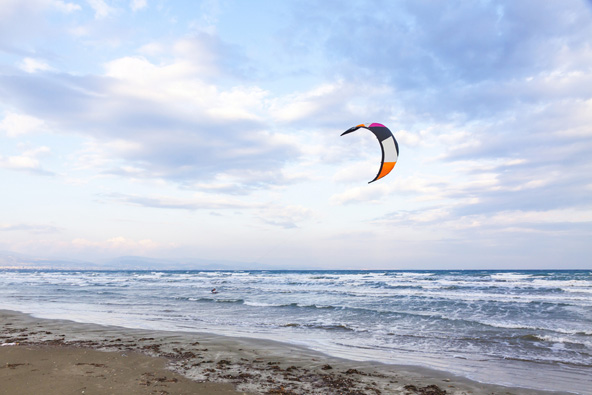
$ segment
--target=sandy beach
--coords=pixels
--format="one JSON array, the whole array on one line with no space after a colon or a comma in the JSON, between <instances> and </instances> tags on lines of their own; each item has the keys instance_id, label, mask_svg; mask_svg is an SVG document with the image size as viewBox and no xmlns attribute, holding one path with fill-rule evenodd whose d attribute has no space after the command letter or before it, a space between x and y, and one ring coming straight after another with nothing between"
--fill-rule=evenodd
<instances>
[{"instance_id":1,"label":"sandy beach","mask_svg":"<svg viewBox=\"0 0 592 395\"><path fill-rule=\"evenodd\" d=\"M53 346L16 346L4 347L0 352L0 394L7 394L145 394L149 393L164 394L225 394L229 395L242 393L234 390L232 384L225 384L204 382L198 383L166 369L166 359L156 358L136 353L125 354L113 352L105 352L75 347Z\"/></svg>"},{"instance_id":2,"label":"sandy beach","mask_svg":"<svg viewBox=\"0 0 592 395\"><path fill-rule=\"evenodd\" d=\"M70 321L38 319L18 312L0 310L0 394L42 393L49 394L316 394L542 394L546 392L484 384L422 368L345 360L331 357L310 350L279 342L219 336L210 334L140 330L78 323Z\"/></svg>"}]
</instances>

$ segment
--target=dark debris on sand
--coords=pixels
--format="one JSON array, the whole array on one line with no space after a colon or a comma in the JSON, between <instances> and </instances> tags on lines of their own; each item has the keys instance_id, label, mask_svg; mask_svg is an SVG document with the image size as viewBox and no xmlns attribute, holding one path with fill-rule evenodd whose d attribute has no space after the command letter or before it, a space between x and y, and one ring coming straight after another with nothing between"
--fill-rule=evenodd
<instances>
[{"instance_id":1,"label":"dark debris on sand","mask_svg":"<svg viewBox=\"0 0 592 395\"><path fill-rule=\"evenodd\" d=\"M399 384L394 375L390 377L375 372L369 373L352 368L340 370L328 364L313 367L289 365L284 366L279 362L266 360L261 358L243 358L231 352L221 353L208 352L208 348L199 348L200 342L187 343L184 347L173 347L174 342L149 337L131 338L127 340L118 337L110 338L107 334L105 339L98 341L79 339L69 339L64 335L55 334L49 331L32 332L25 328L19 328L8 322L0 326L0 343L27 345L79 347L97 349L108 351L134 351L168 359L173 370L199 381L225 382L234 384L239 390L264 394L297 395L312 394L335 395L375 395L392 394L445 395L446 391L435 385L421 386ZM156 377L146 374L141 384L152 388L160 383L172 380L165 377ZM10 369L14 366L3 366Z\"/></svg>"},{"instance_id":2,"label":"dark debris on sand","mask_svg":"<svg viewBox=\"0 0 592 395\"><path fill-rule=\"evenodd\" d=\"M407 385L403 387L405 388L404 389L410 392L415 394L426 395L445 395L447 392L444 390L435 385L430 385L423 387L419 388L413 385Z\"/></svg>"}]
</instances>

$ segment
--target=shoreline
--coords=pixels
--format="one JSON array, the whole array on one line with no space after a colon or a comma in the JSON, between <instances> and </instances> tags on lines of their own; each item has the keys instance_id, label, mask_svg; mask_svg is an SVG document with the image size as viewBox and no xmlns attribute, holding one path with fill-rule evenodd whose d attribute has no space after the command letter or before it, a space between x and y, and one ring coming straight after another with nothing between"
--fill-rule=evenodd
<instances>
[{"instance_id":1,"label":"shoreline","mask_svg":"<svg viewBox=\"0 0 592 395\"><path fill-rule=\"evenodd\" d=\"M67 367L64 371L72 372L73 366L92 367L77 379L85 383L94 377L99 385L106 379L93 374L97 367L112 365L110 374L116 374L129 365L130 355L138 359L137 366L146 366L145 371L130 373L129 384L138 393L154 393L155 385L162 386L161 393L184 393L180 386L198 386L186 393L221 394L426 394L432 395L451 394L508 394L523 395L546 394L568 394L573 392L545 391L476 382L466 378L422 367L355 361L329 356L307 348L277 341L234 337L205 333L175 332L135 329L79 323L73 321L40 319L15 311L0 309L0 377L10 377L19 387L18 377L29 381L33 375L48 374L47 368L36 362L17 362L28 356L29 360L38 361L41 354L46 359L61 360ZM82 365L72 365L76 358L86 358ZM47 385L55 386L56 380L46 379ZM97 387L93 393L111 393L107 389L103 392ZM19 375L19 370L29 370L29 375ZM106 357L110 363L102 362ZM103 371L103 377L110 376ZM151 379L167 378L159 381Z\"/></svg>"}]
</instances>

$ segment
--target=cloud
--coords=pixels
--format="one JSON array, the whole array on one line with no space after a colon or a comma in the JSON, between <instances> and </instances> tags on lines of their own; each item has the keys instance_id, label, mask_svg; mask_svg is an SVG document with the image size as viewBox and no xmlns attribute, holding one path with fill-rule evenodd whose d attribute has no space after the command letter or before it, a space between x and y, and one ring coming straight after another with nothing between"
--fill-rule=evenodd
<instances>
[{"instance_id":1,"label":"cloud","mask_svg":"<svg viewBox=\"0 0 592 395\"><path fill-rule=\"evenodd\" d=\"M39 175L54 175L54 173L43 169L38 158L40 156L50 152L49 147L40 147L33 149L24 150L21 155L5 156L0 155L0 168L3 168L12 170L23 171Z\"/></svg>"},{"instance_id":2,"label":"cloud","mask_svg":"<svg viewBox=\"0 0 592 395\"><path fill-rule=\"evenodd\" d=\"M238 211L242 213L250 212L252 216L261 222L271 226L289 229L298 227L299 223L318 217L312 209L299 205L283 205L271 202L250 201L206 193L195 193L189 198L177 198L162 196L145 196L114 193L102 194L98 196L99 200L105 202L113 202L131 205L139 207L193 211L198 210L205 210L217 213L227 210Z\"/></svg>"},{"instance_id":3,"label":"cloud","mask_svg":"<svg viewBox=\"0 0 592 395\"><path fill-rule=\"evenodd\" d=\"M158 196L154 197L150 197L135 195L130 195L115 193L102 195L99 198L142 207L173 209L193 210L246 209L252 209L264 207L262 203L249 203L241 200L203 194L196 194L191 198L182 199Z\"/></svg>"},{"instance_id":4,"label":"cloud","mask_svg":"<svg viewBox=\"0 0 592 395\"><path fill-rule=\"evenodd\" d=\"M43 120L28 115L9 112L5 116L0 123L0 130L4 130L8 137L16 137L18 136L36 132L47 131L48 127Z\"/></svg>"},{"instance_id":5,"label":"cloud","mask_svg":"<svg viewBox=\"0 0 592 395\"><path fill-rule=\"evenodd\" d=\"M204 51L211 51L211 40L206 38L206 45L201 47L195 43L199 39L183 40L174 45L175 55L166 62L151 62L141 57L124 57L107 62L103 76L75 76L66 74L1 76L0 96L6 98L32 116L45 119L64 133L83 133L101 145L102 153L123 162L103 172L130 176L129 169L135 169L132 176L140 178L160 178L182 183L204 182L224 173L248 169L253 172L276 170L277 175L284 164L299 155L299 148L289 139L263 122L266 92L258 88L240 85L222 89L206 80L215 73L217 56L194 58L200 54L192 53L185 57L193 49L200 47ZM260 176L262 186L266 179Z\"/></svg>"},{"instance_id":6,"label":"cloud","mask_svg":"<svg viewBox=\"0 0 592 395\"><path fill-rule=\"evenodd\" d=\"M116 13L116 8L112 7L104 0L86 0L89 6L94 10L95 14L95 19L101 19L106 18Z\"/></svg>"},{"instance_id":7,"label":"cloud","mask_svg":"<svg viewBox=\"0 0 592 395\"><path fill-rule=\"evenodd\" d=\"M131 0L130 3L130 7L134 12L145 8L147 7L147 0Z\"/></svg>"},{"instance_id":8,"label":"cloud","mask_svg":"<svg viewBox=\"0 0 592 395\"><path fill-rule=\"evenodd\" d=\"M306 176L302 174L289 172L284 169L276 169L272 170L264 169L260 170L259 169L234 169L223 173L219 173L213 180L207 182L185 183L182 187L186 189L195 189L209 193L219 193L233 195L247 195L259 189L266 189L290 185L306 179Z\"/></svg>"},{"instance_id":9,"label":"cloud","mask_svg":"<svg viewBox=\"0 0 592 395\"><path fill-rule=\"evenodd\" d=\"M590 101L566 96L561 101L535 106L528 104L518 106L512 115L492 121L486 119L464 125L455 124L433 124L432 128L416 132L415 136L424 135L413 144L405 144L406 132L400 140L401 158L388 182L373 187L371 192L362 186L351 188L354 175L362 182L361 172L363 168L371 169L371 163L363 158L336 174L335 181L349 184L350 188L331 197L331 202L338 205L367 203L384 204L382 196L396 196L408 208L411 204L417 211L416 215L426 218L444 213L453 217L490 216L498 212L541 211L573 209L586 210L589 206L589 187L592 183L592 168L589 160L592 144L589 138L590 114L587 110ZM415 154L423 158L422 164L414 160ZM444 218L437 216L440 221L444 224ZM426 204L433 205L433 212ZM431 157L432 151L438 154Z\"/></svg>"},{"instance_id":10,"label":"cloud","mask_svg":"<svg viewBox=\"0 0 592 395\"><path fill-rule=\"evenodd\" d=\"M79 4L60 0L29 0L25 1L15 0L3 0L0 9L0 51L11 54L16 54L20 56L25 55L33 57L40 56L37 52L42 53L47 52L45 47L36 51L35 46L29 40L51 30L48 25L48 15L57 12L63 14L71 14L82 9Z\"/></svg>"},{"instance_id":11,"label":"cloud","mask_svg":"<svg viewBox=\"0 0 592 395\"><path fill-rule=\"evenodd\" d=\"M381 187L378 191L375 189L370 189L365 186L363 187L357 187L349 189L347 191L334 195L330 199L331 203L335 204L340 205L351 203L367 203L371 204L380 202L380 198L387 193L385 187Z\"/></svg>"},{"instance_id":12,"label":"cloud","mask_svg":"<svg viewBox=\"0 0 592 395\"><path fill-rule=\"evenodd\" d=\"M350 150L344 150L339 158L350 163L336 173L334 180L351 187L330 197L333 204L381 204L383 196L394 195L423 210L428 202L438 206L428 215L490 215L497 210L504 211L526 210L529 205L541 210L562 209L572 204L582 209L587 191L583 186L592 184L589 162L585 157L590 151L590 92L592 61L590 46L591 14L584 4L574 2L568 7L548 3L541 7L535 2L484 2L459 5L443 3L436 5L410 1L401 3L384 3L380 15L372 7L362 8L352 4L341 7L331 4L307 10L316 24L291 25L295 30L285 38L295 46L306 36L331 65L333 75L351 84L359 83L384 85L390 107L383 105L377 113L394 132L400 142L401 160L388 183L372 186L372 192L361 186L351 188L352 182L363 182L364 168L372 169L372 158L364 156L373 147L358 147L357 157ZM315 105L307 106L308 97L294 97L295 106L292 112L304 114ZM530 17L533 7L542 15L534 22ZM361 91L361 98L369 92Z\"/></svg>"},{"instance_id":13,"label":"cloud","mask_svg":"<svg viewBox=\"0 0 592 395\"><path fill-rule=\"evenodd\" d=\"M79 5L75 3L67 2L60 0L52 0L54 1L49 1L52 7L64 13L71 13L75 11L78 11L82 9Z\"/></svg>"},{"instance_id":14,"label":"cloud","mask_svg":"<svg viewBox=\"0 0 592 395\"><path fill-rule=\"evenodd\" d=\"M369 118L373 119L382 116L386 112L392 111L394 106L391 96L393 92L387 86L360 82L354 82L339 79L313 86L307 90L290 93L270 99L269 113L273 120L286 124L297 125L302 128L335 128L335 125L341 125L338 130L358 124L363 120Z\"/></svg>"},{"instance_id":15,"label":"cloud","mask_svg":"<svg viewBox=\"0 0 592 395\"><path fill-rule=\"evenodd\" d=\"M245 194L258 189L293 183L300 177L292 177L282 170L285 165L294 162L312 147L310 139L292 138L295 128L335 124L336 120L351 118L351 124L359 122L358 116L351 116L351 111L363 113L389 93L382 87L347 84L339 81L320 85L301 92L272 97L270 92L253 85L243 85L240 70L228 64L242 63L242 54L212 35L201 33L195 36L178 40L167 48L153 43L150 51L142 47L147 56L158 56L154 59L138 56L125 56L106 62L103 75L78 76L56 73L49 75L23 75L4 77L0 96L9 97L20 108L49 122L63 133L81 133L93 139L95 147L94 163L106 165L99 172L126 177L169 180L188 188L196 185L203 189ZM215 82L221 77L238 78L236 85L220 85ZM332 150L311 148L326 158ZM227 188L229 182L237 187Z\"/></svg>"},{"instance_id":16,"label":"cloud","mask_svg":"<svg viewBox=\"0 0 592 395\"><path fill-rule=\"evenodd\" d=\"M334 111L326 111L332 107L341 107L344 103L344 98L352 94L354 90L352 86L347 86L341 82L334 84L324 84L311 90L301 93L293 94L277 99L275 103L271 106L271 110L275 118L284 122L307 119L313 119L317 120L328 113L334 113Z\"/></svg>"},{"instance_id":17,"label":"cloud","mask_svg":"<svg viewBox=\"0 0 592 395\"><path fill-rule=\"evenodd\" d=\"M459 215L452 210L433 207L427 209L411 211L400 211L375 220L373 223L394 227L426 227L436 231L448 230L457 232L506 233L530 233L562 234L565 229L573 230L580 227L584 233L589 232L589 227L592 223L592 212L589 208L579 209L568 208L564 209L536 210L504 210L486 214L477 214Z\"/></svg>"},{"instance_id":18,"label":"cloud","mask_svg":"<svg viewBox=\"0 0 592 395\"><path fill-rule=\"evenodd\" d=\"M51 225L27 224L23 223L13 224L4 223L4 224L0 223L0 231L22 231L29 232L34 234L51 233L55 233L61 231L58 227Z\"/></svg>"},{"instance_id":19,"label":"cloud","mask_svg":"<svg viewBox=\"0 0 592 395\"><path fill-rule=\"evenodd\" d=\"M390 100L395 102L403 116L397 119L401 127L413 133L411 127L430 122L469 122L476 119L495 119L501 116L516 116L516 106L527 104L538 106L550 101L562 101L566 96L589 99L588 87L591 79L592 51L589 46L592 29L590 10L584 2L570 1L569 6L552 3L497 1L462 4L405 1L381 4L381 13L376 13L374 7L359 7L353 4L338 7L334 4L327 4L323 7L306 7L296 10L292 33L287 35L288 44L307 38L330 62L333 74L353 83L363 82L390 86L393 94ZM303 12L317 22L313 25L297 23ZM539 18L532 20L531 16L534 8Z\"/></svg>"},{"instance_id":20,"label":"cloud","mask_svg":"<svg viewBox=\"0 0 592 395\"><path fill-rule=\"evenodd\" d=\"M258 216L260 220L267 224L274 226L281 227L285 229L290 229L299 227L298 224L316 217L316 213L310 209L299 205L279 206L272 205L260 211Z\"/></svg>"},{"instance_id":21,"label":"cloud","mask_svg":"<svg viewBox=\"0 0 592 395\"><path fill-rule=\"evenodd\" d=\"M34 73L38 71L48 71L52 69L47 63L41 60L40 60L27 57L19 64L19 68L29 73Z\"/></svg>"},{"instance_id":22,"label":"cloud","mask_svg":"<svg viewBox=\"0 0 592 395\"><path fill-rule=\"evenodd\" d=\"M221 13L223 6L220 1L216 0L206 0L200 3L199 12L200 17L190 23L190 27L192 30L210 33L211 34L216 33L217 29L217 25L219 21L219 17Z\"/></svg>"},{"instance_id":23,"label":"cloud","mask_svg":"<svg viewBox=\"0 0 592 395\"><path fill-rule=\"evenodd\" d=\"M72 12L81 10L81 8L78 4L61 0L31 0L27 1L27 4L19 0L3 0L1 9L0 10L0 21L6 22L7 21L16 15L24 15L47 10L56 10L67 14Z\"/></svg>"},{"instance_id":24,"label":"cloud","mask_svg":"<svg viewBox=\"0 0 592 395\"><path fill-rule=\"evenodd\" d=\"M323 19L326 30L321 35L326 49L335 56L351 60L353 65L388 75L397 86L409 89L429 86L437 88L443 84L448 85L450 81L462 81L468 84L490 80L495 81L527 77L560 65L568 65L572 62L564 60L560 50L566 46L574 48L584 43L586 35L590 32L588 8L582 2L571 1L569 7L552 3L541 4L535 1L524 1L519 3L508 1L483 2L462 4L443 3L435 4L411 1L383 4L383 12L377 15L371 7L358 9L355 5L320 7L313 10L314 16ZM537 10L538 20L531 20L533 9Z\"/></svg>"}]
</instances>

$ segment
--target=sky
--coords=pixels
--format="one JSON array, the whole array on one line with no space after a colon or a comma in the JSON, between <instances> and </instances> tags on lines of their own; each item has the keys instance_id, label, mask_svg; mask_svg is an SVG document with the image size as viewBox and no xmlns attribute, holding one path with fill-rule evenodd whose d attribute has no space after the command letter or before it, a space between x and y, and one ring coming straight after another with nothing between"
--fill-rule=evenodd
<instances>
[{"instance_id":1,"label":"sky","mask_svg":"<svg viewBox=\"0 0 592 395\"><path fill-rule=\"evenodd\" d=\"M382 269L592 269L592 2L569 0L394 1L132 0L0 0L0 250L33 256L99 262L121 256L139 256L161 259L254 262L279 268ZM341 133L354 125L376 122L388 125L399 143L399 161L389 176L368 185L378 172L381 153L377 138L363 129L340 138Z\"/></svg>"}]
</instances>

